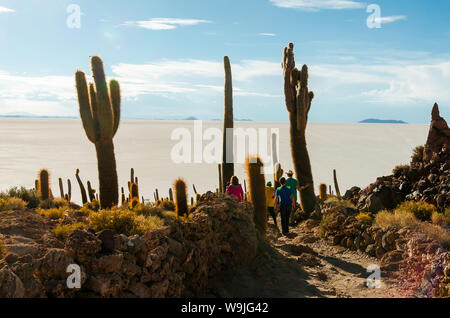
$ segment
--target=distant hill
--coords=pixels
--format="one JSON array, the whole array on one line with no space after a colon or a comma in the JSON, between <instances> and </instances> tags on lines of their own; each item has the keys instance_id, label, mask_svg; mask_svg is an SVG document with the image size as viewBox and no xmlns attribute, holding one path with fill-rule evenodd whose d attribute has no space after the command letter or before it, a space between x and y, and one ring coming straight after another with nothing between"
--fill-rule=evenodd
<instances>
[{"instance_id":1,"label":"distant hill","mask_svg":"<svg viewBox=\"0 0 450 318\"><path fill-rule=\"evenodd\" d=\"M377 119L369 118L371 119L366 119L358 122L361 123L375 123L392 124L407 124L407 122L400 120L385 120Z\"/></svg>"},{"instance_id":2,"label":"distant hill","mask_svg":"<svg viewBox=\"0 0 450 318\"><path fill-rule=\"evenodd\" d=\"M0 118L27 118L46 119L50 119L54 118L56 119L60 118L65 119L74 119L78 117L72 116L52 116L38 115L27 113L8 113L6 114L0 114Z\"/></svg>"}]
</instances>

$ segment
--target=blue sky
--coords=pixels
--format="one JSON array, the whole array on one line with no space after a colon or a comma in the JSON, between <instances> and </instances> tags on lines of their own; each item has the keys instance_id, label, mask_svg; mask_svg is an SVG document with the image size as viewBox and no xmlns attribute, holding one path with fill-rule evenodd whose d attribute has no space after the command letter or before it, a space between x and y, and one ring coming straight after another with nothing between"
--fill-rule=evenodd
<instances>
[{"instance_id":1,"label":"blue sky","mask_svg":"<svg viewBox=\"0 0 450 318\"><path fill-rule=\"evenodd\" d=\"M280 64L282 49L289 42L294 42L297 65L306 64L310 67L310 89L316 92L309 121L318 122L354 122L367 118L402 119L412 123L428 123L433 102L439 102L443 117L450 117L450 5L449 0L377 0L373 2L346 0L113 0L87 1L83 0L0 0L0 114L25 112L41 115L78 116L73 74L79 68L89 72L89 55L99 54L104 58L108 77L121 81L123 100L123 116L130 118L182 118L193 116L202 119L223 118L223 55L229 55L233 68L235 117L262 121L286 121L288 117L283 101L282 81ZM365 10L372 2L381 8L381 28L368 28L366 21L370 14ZM77 4L82 12L80 28L68 28L66 21L70 14L66 10L70 4Z\"/></svg>"}]
</instances>

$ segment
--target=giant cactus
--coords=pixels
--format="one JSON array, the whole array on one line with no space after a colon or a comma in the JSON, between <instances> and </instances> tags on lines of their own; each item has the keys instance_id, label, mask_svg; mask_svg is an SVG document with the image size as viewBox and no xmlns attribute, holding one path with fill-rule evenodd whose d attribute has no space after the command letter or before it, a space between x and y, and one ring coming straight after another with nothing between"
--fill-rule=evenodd
<instances>
[{"instance_id":1,"label":"giant cactus","mask_svg":"<svg viewBox=\"0 0 450 318\"><path fill-rule=\"evenodd\" d=\"M188 216L189 213L187 199L187 187L185 181L180 178L175 181L174 186L175 194L175 198L176 212L178 217L184 216Z\"/></svg>"},{"instance_id":2,"label":"giant cactus","mask_svg":"<svg viewBox=\"0 0 450 318\"><path fill-rule=\"evenodd\" d=\"M300 199L303 210L308 214L312 213L315 209L316 201L314 190L310 160L307 148L305 133L308 120L308 115L314 94L308 90L308 68L304 64L301 71L296 68L294 59L293 44L289 43L288 47L284 47L282 65L284 80L284 90L286 107L289 113L291 152L293 160L295 172L300 186Z\"/></svg>"},{"instance_id":3,"label":"giant cactus","mask_svg":"<svg viewBox=\"0 0 450 318\"><path fill-rule=\"evenodd\" d=\"M247 175L249 182L250 201L251 201L254 207L254 216L255 224L257 228L260 232L265 233L267 226L267 213L265 191L265 177L263 171L263 163L259 157L249 156L246 160L245 164Z\"/></svg>"},{"instance_id":4,"label":"giant cactus","mask_svg":"<svg viewBox=\"0 0 450 318\"><path fill-rule=\"evenodd\" d=\"M102 208L109 208L118 204L119 191L113 140L119 126L120 118L120 105L121 103L119 83L115 80L111 80L108 87L106 80L103 66L103 62L99 56L93 56L91 59L91 68L95 84L93 83L87 84L85 73L79 70L75 75L79 106L80 113L84 129L88 138L96 146L99 179L100 197L100 203Z\"/></svg>"},{"instance_id":5,"label":"giant cactus","mask_svg":"<svg viewBox=\"0 0 450 318\"><path fill-rule=\"evenodd\" d=\"M233 110L233 98L232 77L230 61L227 55L224 58L225 81L224 92L225 97L224 104L223 136L223 160L221 167L222 171L220 179L221 184L220 188L222 193L225 191L227 182L229 182L234 173L233 150L233 134L232 134L234 125Z\"/></svg>"},{"instance_id":6,"label":"giant cactus","mask_svg":"<svg viewBox=\"0 0 450 318\"><path fill-rule=\"evenodd\" d=\"M39 184L38 182L39 188L39 193L42 200L48 200L50 197L49 175L49 174L48 170L44 169L41 169L39 173Z\"/></svg>"}]
</instances>

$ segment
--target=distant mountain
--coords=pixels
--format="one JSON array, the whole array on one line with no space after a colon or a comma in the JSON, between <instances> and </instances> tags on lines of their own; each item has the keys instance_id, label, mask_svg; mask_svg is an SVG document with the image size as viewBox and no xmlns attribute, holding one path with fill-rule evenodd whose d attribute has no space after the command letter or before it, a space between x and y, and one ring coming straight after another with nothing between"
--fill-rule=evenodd
<instances>
[{"instance_id":1,"label":"distant mountain","mask_svg":"<svg viewBox=\"0 0 450 318\"><path fill-rule=\"evenodd\" d=\"M46 118L61 118L74 119L78 117L73 116L53 116L37 115L29 113L7 113L5 114L0 114L0 118L41 118L39 119Z\"/></svg>"},{"instance_id":2,"label":"distant mountain","mask_svg":"<svg viewBox=\"0 0 450 318\"><path fill-rule=\"evenodd\" d=\"M371 119L366 119L358 122L361 123L374 123L391 124L407 124L407 122L400 120L385 120L377 119L369 118Z\"/></svg>"}]
</instances>

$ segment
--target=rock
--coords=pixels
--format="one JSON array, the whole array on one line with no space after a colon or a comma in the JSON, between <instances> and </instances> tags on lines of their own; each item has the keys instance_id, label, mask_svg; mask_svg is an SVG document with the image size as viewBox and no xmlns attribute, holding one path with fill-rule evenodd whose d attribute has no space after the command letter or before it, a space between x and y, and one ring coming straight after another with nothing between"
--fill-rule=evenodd
<instances>
[{"instance_id":1,"label":"rock","mask_svg":"<svg viewBox=\"0 0 450 318\"><path fill-rule=\"evenodd\" d=\"M377 245L375 252L376 257L379 259L381 259L385 253L386 251L382 248L384 247L378 246Z\"/></svg>"},{"instance_id":2,"label":"rock","mask_svg":"<svg viewBox=\"0 0 450 318\"><path fill-rule=\"evenodd\" d=\"M432 118L431 122L428 136L427 141L424 148L424 160L429 161L433 158L433 154L437 153L441 150L444 145L450 146L450 130L445 119L441 117L439 111L438 104L435 104L432 110Z\"/></svg>"},{"instance_id":3,"label":"rock","mask_svg":"<svg viewBox=\"0 0 450 318\"><path fill-rule=\"evenodd\" d=\"M26 244L21 243L17 244L7 244L6 246L6 250L7 248L8 252L13 253L19 256L23 256L28 254L33 256L34 257L39 257L40 254L40 250L39 245L35 244Z\"/></svg>"},{"instance_id":4,"label":"rock","mask_svg":"<svg viewBox=\"0 0 450 318\"><path fill-rule=\"evenodd\" d=\"M185 251L183 245L179 242L169 237L167 241L168 242L169 250L170 253L181 259L185 257Z\"/></svg>"},{"instance_id":5,"label":"rock","mask_svg":"<svg viewBox=\"0 0 450 318\"><path fill-rule=\"evenodd\" d=\"M93 272L96 273L106 274L107 273L119 272L121 270L123 262L124 257L122 253L115 253L117 254L105 255L98 258L93 258L91 267Z\"/></svg>"},{"instance_id":6,"label":"rock","mask_svg":"<svg viewBox=\"0 0 450 318\"><path fill-rule=\"evenodd\" d=\"M37 272L38 277L42 279L66 279L68 276L67 269L69 265L75 263L72 257L67 254L64 249L58 249L54 248L48 250L44 257L38 261Z\"/></svg>"},{"instance_id":7,"label":"rock","mask_svg":"<svg viewBox=\"0 0 450 318\"><path fill-rule=\"evenodd\" d=\"M129 289L133 294L135 297L142 298L148 298L152 297L152 292L151 288L148 287L142 283L138 282L134 282L129 288Z\"/></svg>"},{"instance_id":8,"label":"rock","mask_svg":"<svg viewBox=\"0 0 450 318\"><path fill-rule=\"evenodd\" d=\"M84 262L88 260L87 259L101 250L102 241L93 234L89 232L77 229L78 230L73 231L67 240L65 245L65 249L69 255L70 255L76 260L80 262Z\"/></svg>"},{"instance_id":9,"label":"rock","mask_svg":"<svg viewBox=\"0 0 450 318\"><path fill-rule=\"evenodd\" d=\"M97 233L97 237L101 240L101 248L102 252L109 253L113 252L115 248L114 232L112 230L106 229Z\"/></svg>"},{"instance_id":10,"label":"rock","mask_svg":"<svg viewBox=\"0 0 450 318\"><path fill-rule=\"evenodd\" d=\"M117 274L114 273L109 275L90 275L84 287L93 291L98 294L102 297L117 297L120 291L124 286L124 282L122 278Z\"/></svg>"},{"instance_id":11,"label":"rock","mask_svg":"<svg viewBox=\"0 0 450 318\"><path fill-rule=\"evenodd\" d=\"M18 276L11 270L6 266L0 269L0 298L23 298L25 295L25 289L22 282Z\"/></svg>"},{"instance_id":12,"label":"rock","mask_svg":"<svg viewBox=\"0 0 450 318\"><path fill-rule=\"evenodd\" d=\"M161 298L165 297L166 294L169 286L169 282L168 280L164 280L164 281L153 283L150 288L151 288L151 294L153 298Z\"/></svg>"},{"instance_id":13,"label":"rock","mask_svg":"<svg viewBox=\"0 0 450 318\"><path fill-rule=\"evenodd\" d=\"M297 262L304 266L311 267L315 267L321 265L321 263L319 259L313 255L307 253L303 253L299 258L298 256Z\"/></svg>"},{"instance_id":14,"label":"rock","mask_svg":"<svg viewBox=\"0 0 450 318\"><path fill-rule=\"evenodd\" d=\"M371 256L376 256L376 248L375 244L369 244L366 249L365 252Z\"/></svg>"},{"instance_id":15,"label":"rock","mask_svg":"<svg viewBox=\"0 0 450 318\"><path fill-rule=\"evenodd\" d=\"M395 250L393 251L391 251L384 254L381 259L381 263L386 264L392 263L394 262L398 262L403 260L403 254L405 254L401 251Z\"/></svg>"}]
</instances>

